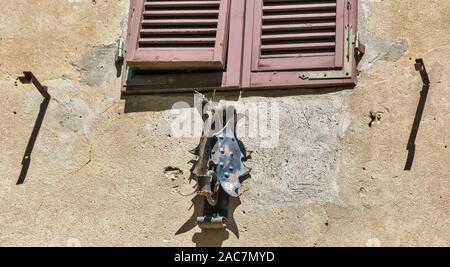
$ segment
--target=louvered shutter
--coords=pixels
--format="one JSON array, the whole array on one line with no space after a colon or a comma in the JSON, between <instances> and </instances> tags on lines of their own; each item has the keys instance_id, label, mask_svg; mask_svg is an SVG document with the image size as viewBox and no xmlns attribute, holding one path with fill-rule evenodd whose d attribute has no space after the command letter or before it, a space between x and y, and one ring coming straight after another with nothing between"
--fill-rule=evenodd
<instances>
[{"instance_id":1,"label":"louvered shutter","mask_svg":"<svg viewBox=\"0 0 450 267\"><path fill-rule=\"evenodd\" d=\"M349 50L354 48L353 39L356 33L357 0L248 0L246 19L247 19L244 66L243 87L280 87L317 86L347 84L354 83L356 72L353 67L354 63L354 52Z\"/></svg>"},{"instance_id":2,"label":"louvered shutter","mask_svg":"<svg viewBox=\"0 0 450 267\"><path fill-rule=\"evenodd\" d=\"M223 90L251 89L308 88L352 86L357 83L356 57L361 57L362 47L358 47L357 28L357 18L358 0L164 0L131 0L131 6L129 19L122 95L136 94Z\"/></svg>"},{"instance_id":3,"label":"louvered shutter","mask_svg":"<svg viewBox=\"0 0 450 267\"><path fill-rule=\"evenodd\" d=\"M229 20L230 0L132 0L131 7L128 41L127 64L133 68L162 70L166 69L225 69Z\"/></svg>"}]
</instances>

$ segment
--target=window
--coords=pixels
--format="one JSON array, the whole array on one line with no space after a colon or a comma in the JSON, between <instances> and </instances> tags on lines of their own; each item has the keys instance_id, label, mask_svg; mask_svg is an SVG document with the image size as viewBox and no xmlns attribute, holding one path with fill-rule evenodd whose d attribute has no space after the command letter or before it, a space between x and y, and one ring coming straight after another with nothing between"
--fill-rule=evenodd
<instances>
[{"instance_id":1,"label":"window","mask_svg":"<svg viewBox=\"0 0 450 267\"><path fill-rule=\"evenodd\" d=\"M131 0L131 4L127 40L126 67L123 90L124 94L154 93L219 90L293 88L309 87L308 88L352 85L356 84L356 60L358 44L357 35L357 0L163 0Z\"/></svg>"}]
</instances>

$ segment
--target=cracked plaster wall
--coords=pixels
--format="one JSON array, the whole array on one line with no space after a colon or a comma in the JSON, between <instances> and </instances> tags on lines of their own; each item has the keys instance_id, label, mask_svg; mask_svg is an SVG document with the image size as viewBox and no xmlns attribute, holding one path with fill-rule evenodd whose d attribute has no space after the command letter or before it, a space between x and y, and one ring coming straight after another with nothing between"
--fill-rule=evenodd
<instances>
[{"instance_id":1,"label":"cracked plaster wall","mask_svg":"<svg viewBox=\"0 0 450 267\"><path fill-rule=\"evenodd\" d=\"M448 95L450 47L449 23L450 5L444 1L360 0L360 38L367 46L367 53L360 65L360 83L354 90L334 91L317 94L308 91L274 92L262 97L219 97L243 108L249 103L276 103L280 108L280 144L274 148L261 148L257 139L242 138L254 155L248 164L253 168L252 178L245 182L241 204L234 213L239 230L239 239L232 233L202 233L196 228L182 235L174 234L191 215L190 199L179 195L193 190L187 181L192 156L187 152L197 144L197 138L173 138L170 125L173 117L169 109L172 103L179 100L191 101L191 97L138 97L129 104L120 99L120 82L114 64L115 41L124 34L128 2L119 0L73 1L0 1L3 8L0 14L0 85L5 95L0 100L2 112L0 134L0 221L4 226L0 231L0 245L51 245L64 246L76 240L79 245L161 246L221 245L236 246L297 245L316 246L339 245L365 246L392 245L448 245L450 229L443 223L448 219L449 189L448 144L449 107L444 96ZM418 153L413 171L408 173L402 171L406 153L405 147L418 99L420 80L412 67L412 58L424 57L430 71L433 84L418 142ZM18 84L15 78L24 70L32 70L49 89L53 97L37 140L26 182L21 186L15 186L21 167L20 163L42 99L32 87ZM372 127L368 127L370 112L380 112L380 120ZM164 172L168 166L179 169L175 176ZM27 11L31 6L34 11L32 17Z\"/></svg>"}]
</instances>

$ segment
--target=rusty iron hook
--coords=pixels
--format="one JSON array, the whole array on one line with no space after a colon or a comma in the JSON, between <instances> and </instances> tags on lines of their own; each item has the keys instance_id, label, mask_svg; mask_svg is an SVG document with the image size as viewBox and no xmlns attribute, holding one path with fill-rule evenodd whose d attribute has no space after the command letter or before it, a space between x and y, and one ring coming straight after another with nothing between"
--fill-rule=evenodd
<instances>
[{"instance_id":1,"label":"rusty iron hook","mask_svg":"<svg viewBox=\"0 0 450 267\"><path fill-rule=\"evenodd\" d=\"M28 71L24 71L23 74L25 75L18 78L21 83L24 84L33 84L45 99L50 100L51 97L49 93L48 92L47 87L42 85L32 72Z\"/></svg>"},{"instance_id":2,"label":"rusty iron hook","mask_svg":"<svg viewBox=\"0 0 450 267\"><path fill-rule=\"evenodd\" d=\"M420 58L415 60L415 67L416 71L419 71L424 85L428 86L429 84L430 86L430 81L429 76L426 69L423 59Z\"/></svg>"}]
</instances>

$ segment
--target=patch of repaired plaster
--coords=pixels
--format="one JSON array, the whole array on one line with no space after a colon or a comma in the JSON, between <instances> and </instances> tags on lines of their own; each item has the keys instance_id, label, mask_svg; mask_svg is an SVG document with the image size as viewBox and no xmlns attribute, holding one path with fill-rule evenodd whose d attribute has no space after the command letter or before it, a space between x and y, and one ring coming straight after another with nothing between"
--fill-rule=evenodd
<instances>
[{"instance_id":1,"label":"patch of repaired plaster","mask_svg":"<svg viewBox=\"0 0 450 267\"><path fill-rule=\"evenodd\" d=\"M295 206L299 205L333 203L342 205L336 180L339 171L340 159L340 137L344 136L351 119L350 115L345 111L345 94L341 92L329 95L317 96L311 98L302 96L276 99L258 99L258 101L277 101L280 108L280 134L278 146L269 149L259 148L253 149L251 140L243 140L249 150L253 150L252 159L248 161L249 167L254 167L251 174L252 178L243 184L243 191L249 201L257 205L289 205Z\"/></svg>"},{"instance_id":2,"label":"patch of repaired plaster","mask_svg":"<svg viewBox=\"0 0 450 267\"><path fill-rule=\"evenodd\" d=\"M50 107L48 118L49 123L54 129L58 129L58 125L62 131L69 131L81 134L88 134L91 126L95 119L95 113L83 99L79 94L79 85L73 81L68 79L58 79L56 80L52 80L47 82L48 87L54 91L53 103Z\"/></svg>"},{"instance_id":3,"label":"patch of repaired plaster","mask_svg":"<svg viewBox=\"0 0 450 267\"><path fill-rule=\"evenodd\" d=\"M81 81L85 83L90 86L98 86L104 83L112 74L116 72L115 59L116 44L110 44L108 45L102 45L93 47L88 49L84 55L79 59L72 62L72 64L80 73L81 77Z\"/></svg>"},{"instance_id":4,"label":"patch of repaired plaster","mask_svg":"<svg viewBox=\"0 0 450 267\"><path fill-rule=\"evenodd\" d=\"M36 153L43 155L40 157L36 157L35 160L37 164L50 167L44 171L51 171L56 172L61 171L66 174L72 174L78 172L86 166L92 161L92 145L88 137L88 136L76 134L72 132L53 132L41 136L39 142L36 143Z\"/></svg>"},{"instance_id":5,"label":"patch of repaired plaster","mask_svg":"<svg viewBox=\"0 0 450 267\"><path fill-rule=\"evenodd\" d=\"M372 3L381 1L367 0L360 0L359 15L359 21L358 25L361 42L366 45L366 52L359 65L358 69L363 72L369 70L374 63L379 60L392 61L397 61L405 54L409 46L408 42L405 40L395 40L389 37L380 36L368 31L368 21L371 14L371 7Z\"/></svg>"},{"instance_id":6,"label":"patch of repaired plaster","mask_svg":"<svg viewBox=\"0 0 450 267\"><path fill-rule=\"evenodd\" d=\"M92 161L92 147L89 135L91 127L95 120L97 115L83 98L82 91L79 84L72 80L63 78L54 80L46 81L46 84L53 95L45 120L46 124L51 132L44 134L40 137L40 141L36 145L36 150L47 155L49 163L53 166L58 166L66 171L73 172L77 172L83 168Z\"/></svg>"}]
</instances>

